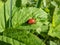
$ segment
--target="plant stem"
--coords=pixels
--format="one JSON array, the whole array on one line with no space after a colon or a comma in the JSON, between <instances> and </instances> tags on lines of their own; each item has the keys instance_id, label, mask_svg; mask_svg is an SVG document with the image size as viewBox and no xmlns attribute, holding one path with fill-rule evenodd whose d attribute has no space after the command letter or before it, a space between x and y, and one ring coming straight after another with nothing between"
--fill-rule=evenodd
<instances>
[{"instance_id":1,"label":"plant stem","mask_svg":"<svg viewBox=\"0 0 60 45\"><path fill-rule=\"evenodd\" d=\"M46 0L43 0L44 7L46 7Z\"/></svg>"},{"instance_id":2,"label":"plant stem","mask_svg":"<svg viewBox=\"0 0 60 45\"><path fill-rule=\"evenodd\" d=\"M43 0L38 0L37 3L36 7L39 8L41 5L41 1Z\"/></svg>"},{"instance_id":3,"label":"plant stem","mask_svg":"<svg viewBox=\"0 0 60 45\"><path fill-rule=\"evenodd\" d=\"M9 27L12 27L12 0L10 0L10 14L9 23Z\"/></svg>"},{"instance_id":4,"label":"plant stem","mask_svg":"<svg viewBox=\"0 0 60 45\"><path fill-rule=\"evenodd\" d=\"M6 13L5 2L4 4L4 15L5 27L6 29Z\"/></svg>"},{"instance_id":5,"label":"plant stem","mask_svg":"<svg viewBox=\"0 0 60 45\"><path fill-rule=\"evenodd\" d=\"M54 7L51 3L50 6L50 18L51 16L50 21L52 23L54 11L55 11L55 5Z\"/></svg>"}]
</instances>

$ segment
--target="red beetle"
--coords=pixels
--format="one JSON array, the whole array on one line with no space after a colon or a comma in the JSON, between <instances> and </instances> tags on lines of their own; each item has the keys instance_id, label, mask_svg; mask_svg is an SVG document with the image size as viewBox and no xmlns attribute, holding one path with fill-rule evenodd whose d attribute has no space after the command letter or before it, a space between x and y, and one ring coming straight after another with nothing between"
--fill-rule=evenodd
<instances>
[{"instance_id":1,"label":"red beetle","mask_svg":"<svg viewBox=\"0 0 60 45\"><path fill-rule=\"evenodd\" d=\"M28 24L32 24L36 23L36 20L34 19L29 19L28 22Z\"/></svg>"}]
</instances>

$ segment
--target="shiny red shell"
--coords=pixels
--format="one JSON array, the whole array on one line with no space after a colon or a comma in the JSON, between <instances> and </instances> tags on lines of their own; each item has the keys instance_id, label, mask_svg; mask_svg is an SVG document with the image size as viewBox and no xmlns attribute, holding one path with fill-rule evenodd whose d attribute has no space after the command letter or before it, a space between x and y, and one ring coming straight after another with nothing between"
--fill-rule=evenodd
<instances>
[{"instance_id":1,"label":"shiny red shell","mask_svg":"<svg viewBox=\"0 0 60 45\"><path fill-rule=\"evenodd\" d=\"M36 20L34 19L29 19L28 22L28 24L32 24L36 23Z\"/></svg>"}]
</instances>

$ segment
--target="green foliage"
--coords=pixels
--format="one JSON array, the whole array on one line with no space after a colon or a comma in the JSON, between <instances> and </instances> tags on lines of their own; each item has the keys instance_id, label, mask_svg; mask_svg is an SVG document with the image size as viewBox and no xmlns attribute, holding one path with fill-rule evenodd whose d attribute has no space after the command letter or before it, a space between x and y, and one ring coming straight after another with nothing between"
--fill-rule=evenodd
<instances>
[{"instance_id":1,"label":"green foliage","mask_svg":"<svg viewBox=\"0 0 60 45\"><path fill-rule=\"evenodd\" d=\"M19 7L17 8L21 7L21 0L16 0L16 7Z\"/></svg>"},{"instance_id":2,"label":"green foliage","mask_svg":"<svg viewBox=\"0 0 60 45\"><path fill-rule=\"evenodd\" d=\"M16 12L13 17L12 19L13 27L15 28L27 29L25 30L30 29L28 30L32 29L36 29L42 25L43 23L44 25L46 21L47 22L47 13L44 12L41 8L39 9L31 7L29 8L23 8ZM33 25L28 24L27 22L30 18L34 18L36 20L36 24L31 24ZM49 23L45 24L47 25ZM18 13L17 14L17 12L18 12ZM42 14L42 12L43 12L43 13ZM43 18L43 16L44 16L44 17ZM40 23L41 23L41 24L40 25ZM26 28L24 28L24 27L25 27Z\"/></svg>"},{"instance_id":3,"label":"green foliage","mask_svg":"<svg viewBox=\"0 0 60 45\"><path fill-rule=\"evenodd\" d=\"M6 29L3 33L3 35L14 39L20 42L22 42L27 45L46 45L41 41L43 40L41 40L33 34L32 34L29 32L25 30L15 29Z\"/></svg>"},{"instance_id":4,"label":"green foliage","mask_svg":"<svg viewBox=\"0 0 60 45\"><path fill-rule=\"evenodd\" d=\"M1 5L0 10L1 10L0 13L0 32L3 31L4 27L5 27L4 18L4 12L3 7L3 3L1 1L1 3L0 7Z\"/></svg>"},{"instance_id":5,"label":"green foliage","mask_svg":"<svg viewBox=\"0 0 60 45\"><path fill-rule=\"evenodd\" d=\"M3 35L1 36L0 34L0 41L3 41L1 42L3 43L0 42L0 44L7 45L7 44L10 45L17 45L15 44L20 45L25 45L25 44L14 39L7 37ZM4 42L5 42L5 43L4 44Z\"/></svg>"},{"instance_id":6,"label":"green foliage","mask_svg":"<svg viewBox=\"0 0 60 45\"><path fill-rule=\"evenodd\" d=\"M59 31L60 27L60 21L59 17L60 19L60 14L58 13L59 11L56 7L53 17L53 21L51 25L50 24L50 29L48 34L52 36L52 37L56 37L60 39L60 34L59 36L60 33L60 29Z\"/></svg>"},{"instance_id":7,"label":"green foliage","mask_svg":"<svg viewBox=\"0 0 60 45\"><path fill-rule=\"evenodd\" d=\"M36 7L39 8L41 4L41 1L43 0L38 0L37 3Z\"/></svg>"},{"instance_id":8,"label":"green foliage","mask_svg":"<svg viewBox=\"0 0 60 45\"><path fill-rule=\"evenodd\" d=\"M1 36L0 37L0 41L2 41L0 44L4 45L5 43L10 43L7 45L11 44L12 45L46 45L44 44L49 45L60 45L60 34L59 36L60 32L60 1L58 0L12 0L12 21L11 19L12 23L12 27L10 29L9 27L10 13L11 15L10 10L10 0L0 0L0 30L1 34L0 32ZM34 24L28 24L27 22L30 18L34 18L36 21L36 23ZM6 15L6 19L4 18ZM2 44L3 42L4 44Z\"/></svg>"},{"instance_id":9,"label":"green foliage","mask_svg":"<svg viewBox=\"0 0 60 45\"><path fill-rule=\"evenodd\" d=\"M57 45L55 42L51 41L50 40L50 45Z\"/></svg>"},{"instance_id":10,"label":"green foliage","mask_svg":"<svg viewBox=\"0 0 60 45\"><path fill-rule=\"evenodd\" d=\"M6 2L8 0L2 0L2 2Z\"/></svg>"}]
</instances>

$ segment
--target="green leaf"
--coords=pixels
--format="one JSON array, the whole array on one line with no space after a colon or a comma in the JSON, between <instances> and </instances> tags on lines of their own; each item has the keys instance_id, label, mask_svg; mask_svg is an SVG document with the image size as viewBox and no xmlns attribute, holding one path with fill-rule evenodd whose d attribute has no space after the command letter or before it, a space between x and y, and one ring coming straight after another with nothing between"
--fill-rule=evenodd
<instances>
[{"instance_id":1,"label":"green leaf","mask_svg":"<svg viewBox=\"0 0 60 45\"><path fill-rule=\"evenodd\" d=\"M3 34L3 35L14 39L18 41L22 42L27 45L45 45L43 41L42 43L42 40L38 38L38 37L33 34L32 34L29 32L25 30L13 29L8 29L4 31Z\"/></svg>"},{"instance_id":2,"label":"green leaf","mask_svg":"<svg viewBox=\"0 0 60 45\"><path fill-rule=\"evenodd\" d=\"M2 32L3 31L5 27L4 18L4 12L3 7L3 3L1 1L0 10L0 32Z\"/></svg>"},{"instance_id":3,"label":"green leaf","mask_svg":"<svg viewBox=\"0 0 60 45\"><path fill-rule=\"evenodd\" d=\"M1 36L0 34L0 41L2 41L9 44L13 45L17 45L15 44L20 45L26 45L23 43L18 41L11 38L7 37L3 35Z\"/></svg>"},{"instance_id":4,"label":"green leaf","mask_svg":"<svg viewBox=\"0 0 60 45\"><path fill-rule=\"evenodd\" d=\"M50 24L50 29L48 34L53 37L56 37L60 39L60 34L59 36L60 32L59 30L60 28L60 15L59 10L56 6L53 17L53 21L51 25Z\"/></svg>"},{"instance_id":5,"label":"green leaf","mask_svg":"<svg viewBox=\"0 0 60 45\"><path fill-rule=\"evenodd\" d=\"M26 5L29 0L22 0L22 5L25 6L26 6Z\"/></svg>"},{"instance_id":6,"label":"green leaf","mask_svg":"<svg viewBox=\"0 0 60 45\"><path fill-rule=\"evenodd\" d=\"M54 28L51 26L48 34L53 37L56 37L60 39L60 35L58 34L60 34L60 30L58 29L60 29L60 25L58 25L58 26Z\"/></svg>"},{"instance_id":7,"label":"green leaf","mask_svg":"<svg viewBox=\"0 0 60 45\"><path fill-rule=\"evenodd\" d=\"M50 40L50 45L57 45L55 42L51 41Z\"/></svg>"},{"instance_id":8,"label":"green leaf","mask_svg":"<svg viewBox=\"0 0 60 45\"><path fill-rule=\"evenodd\" d=\"M16 11L12 19L12 23L14 28L26 29L26 30L29 29L36 29L42 24L40 24L41 23L44 24L47 22L47 17L47 13L45 12L40 8L41 9L30 7L28 8L23 8L18 11ZM30 18L32 18L36 19L36 24L29 25L27 22ZM40 23L39 24L37 23L40 22ZM43 19L43 23L42 22ZM43 12L43 13L42 14L42 12ZM49 23L47 23L47 24L48 24ZM24 28L24 27L25 27L26 28Z\"/></svg>"},{"instance_id":9,"label":"green leaf","mask_svg":"<svg viewBox=\"0 0 60 45\"><path fill-rule=\"evenodd\" d=\"M15 3L16 7L20 8L18 7L21 7L22 2L21 4L22 1L21 0L16 0L16 5Z\"/></svg>"}]
</instances>

